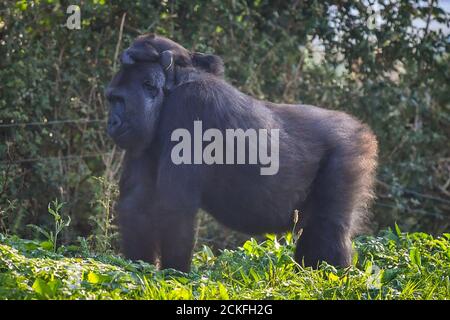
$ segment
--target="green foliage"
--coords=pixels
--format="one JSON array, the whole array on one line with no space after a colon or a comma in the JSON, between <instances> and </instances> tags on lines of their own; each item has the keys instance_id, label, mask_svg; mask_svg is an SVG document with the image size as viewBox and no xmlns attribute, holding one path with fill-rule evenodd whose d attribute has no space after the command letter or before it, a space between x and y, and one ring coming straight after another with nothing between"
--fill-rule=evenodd
<instances>
[{"instance_id":1,"label":"green foliage","mask_svg":"<svg viewBox=\"0 0 450 320\"><path fill-rule=\"evenodd\" d=\"M102 253L106 253L110 251L116 243L118 236L117 228L114 223L114 216L113 209L115 201L118 195L118 190L117 185L109 181L104 177L93 177L95 186L97 186L96 193L96 201L92 204L95 209L95 215L89 218L94 226L93 233L89 238L93 240L93 244L96 252Z\"/></svg>"},{"instance_id":2,"label":"green foliage","mask_svg":"<svg viewBox=\"0 0 450 320\"><path fill-rule=\"evenodd\" d=\"M10 213L14 212L15 208L15 204L17 200L8 200L5 202L7 202L5 206L4 207L0 207L0 231L1 233L8 234L9 230L9 226L7 223L7 218Z\"/></svg>"},{"instance_id":3,"label":"green foliage","mask_svg":"<svg viewBox=\"0 0 450 320\"><path fill-rule=\"evenodd\" d=\"M0 3L0 124L39 122L79 119L97 119L97 122L76 122L8 127L0 127L0 223L3 230L26 237L31 237L27 224L52 225L45 208L50 199L58 198L66 203L65 211L73 218L72 228L64 233L64 241L72 241L79 236L95 235L99 250L110 248L104 240L107 232L89 217L112 216L99 209L105 197L98 192L100 186L91 176L104 177L109 184L117 181L121 157L105 134L104 121L107 110L103 90L117 67L116 50L128 46L137 34L149 31L168 36L192 50L218 53L225 61L227 79L245 92L259 98L279 102L312 104L350 112L371 125L379 139L380 159L378 198L374 206L374 229L392 226L396 220L404 231L421 230L439 234L450 229L450 157L448 145L449 130L450 72L448 34L430 27L438 23L449 24L448 14L439 7L437 1L380 1L378 25L374 27L369 4L359 1L271 1L267 0L157 1L104 1L82 1L81 7L82 30L65 29L67 1L5 1ZM216 238L223 235L205 230L201 236L216 246L230 241ZM123 16L125 20L121 42L118 34ZM413 24L420 19L423 25Z\"/></svg>"},{"instance_id":4,"label":"green foliage","mask_svg":"<svg viewBox=\"0 0 450 320\"><path fill-rule=\"evenodd\" d=\"M60 212L63 206L63 203L59 203L57 199L52 202L52 203L48 205L48 213L53 217L54 225L54 230L47 230L39 226L31 224L27 226L32 228L44 236L48 240L41 243L41 245L43 248L48 250L51 249L56 253L57 247L58 235L62 230L70 225L71 219L69 215L66 221L61 217Z\"/></svg>"},{"instance_id":5,"label":"green foliage","mask_svg":"<svg viewBox=\"0 0 450 320\"><path fill-rule=\"evenodd\" d=\"M94 256L83 254L80 247L62 247L59 253L44 250L38 242L0 235L0 298L7 299L238 299L435 299L450 299L450 233L436 238L424 233L400 234L387 230L376 237L368 236L357 239L354 244L356 253L354 264L347 269L338 269L324 263L318 270L299 267L292 259L294 246L284 238L279 239L275 236L268 236L267 240L260 243L252 239L236 250L224 250L217 256L206 246L195 254L192 272L186 274L173 270L157 271L154 266L138 261L129 261L113 255L98 255Z\"/></svg>"}]
</instances>

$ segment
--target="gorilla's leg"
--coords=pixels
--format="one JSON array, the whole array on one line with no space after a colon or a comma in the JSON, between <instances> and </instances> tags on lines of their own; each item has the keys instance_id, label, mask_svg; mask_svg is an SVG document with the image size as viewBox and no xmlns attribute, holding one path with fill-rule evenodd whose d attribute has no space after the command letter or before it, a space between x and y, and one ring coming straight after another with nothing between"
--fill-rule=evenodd
<instances>
[{"instance_id":1,"label":"gorilla's leg","mask_svg":"<svg viewBox=\"0 0 450 320\"><path fill-rule=\"evenodd\" d=\"M161 227L161 269L173 268L185 272L189 272L191 263L193 247L195 242L195 213L190 210L184 210L179 212L167 211L161 212L162 217L164 217L163 225Z\"/></svg>"},{"instance_id":2,"label":"gorilla's leg","mask_svg":"<svg viewBox=\"0 0 450 320\"><path fill-rule=\"evenodd\" d=\"M192 256L192 252L196 234L195 222L197 213L200 207L202 187L202 179L206 177L206 173L203 167L199 166L183 165L173 165L170 154L166 149L161 158L161 164L158 169L157 189L158 191L157 196L159 205L157 210L160 221L161 269L172 268L185 272L189 272Z\"/></svg>"},{"instance_id":3,"label":"gorilla's leg","mask_svg":"<svg viewBox=\"0 0 450 320\"><path fill-rule=\"evenodd\" d=\"M317 267L322 260L336 266L347 266L351 264L352 249L351 244L351 238L365 215L365 208L370 200L376 161L376 142L370 132L362 130L360 137L354 144L337 149L329 154L319 171L305 205L302 209L305 216L305 225L296 249L295 258L298 263L308 266Z\"/></svg>"},{"instance_id":4,"label":"gorilla's leg","mask_svg":"<svg viewBox=\"0 0 450 320\"><path fill-rule=\"evenodd\" d=\"M322 260L334 265L345 266L350 263L351 251L350 229L352 200L351 195L347 191L339 159L335 159L332 155L325 165L320 169L316 178L312 189L306 201L306 205L302 210L305 216L306 221L303 231L296 248L295 258L298 263L306 266L317 267Z\"/></svg>"},{"instance_id":5,"label":"gorilla's leg","mask_svg":"<svg viewBox=\"0 0 450 320\"><path fill-rule=\"evenodd\" d=\"M317 219L306 227L303 231L296 249L295 256L295 260L302 266L317 268L321 261L325 261L336 266L348 266L351 262L351 242L349 233L343 228L329 220L324 220L320 221Z\"/></svg>"},{"instance_id":6,"label":"gorilla's leg","mask_svg":"<svg viewBox=\"0 0 450 320\"><path fill-rule=\"evenodd\" d=\"M156 265L156 260L158 256L159 252L158 232L155 221L152 221L152 218L142 213L127 211L127 213L119 214L119 219L122 242L122 251L127 258L134 260L142 260Z\"/></svg>"}]
</instances>

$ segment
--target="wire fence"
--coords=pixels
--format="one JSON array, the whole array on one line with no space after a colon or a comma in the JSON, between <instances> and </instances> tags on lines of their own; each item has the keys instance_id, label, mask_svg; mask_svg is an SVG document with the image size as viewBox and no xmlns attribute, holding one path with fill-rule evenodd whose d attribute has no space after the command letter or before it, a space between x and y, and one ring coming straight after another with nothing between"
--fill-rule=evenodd
<instances>
[{"instance_id":1,"label":"wire fence","mask_svg":"<svg viewBox=\"0 0 450 320\"><path fill-rule=\"evenodd\" d=\"M102 152L100 153L88 153L80 155L72 155L56 157L42 157L32 158L22 159L11 161L0 161L0 165L6 166L9 165L16 165L24 163L33 162L42 162L49 161L62 160L79 159L97 157L106 155L110 155L113 153L111 152Z\"/></svg>"},{"instance_id":2,"label":"wire fence","mask_svg":"<svg viewBox=\"0 0 450 320\"><path fill-rule=\"evenodd\" d=\"M68 124L101 123L101 124L106 123L106 119L82 119L71 119L57 120L28 122L8 123L0 123L0 128L17 128L19 127L24 128L36 126L46 126L53 125ZM63 160L80 159L97 157L107 155L111 155L112 152L99 152L95 153L91 153L72 155L63 156L47 157L41 157L29 158L14 160L6 160L0 161L0 166L16 165L24 163L35 162L43 162L48 161Z\"/></svg>"},{"instance_id":3,"label":"wire fence","mask_svg":"<svg viewBox=\"0 0 450 320\"><path fill-rule=\"evenodd\" d=\"M67 119L65 120L56 120L37 122L15 123L0 123L0 128L25 127L34 126L36 126L57 125L58 124L81 123L106 123L107 119Z\"/></svg>"}]
</instances>

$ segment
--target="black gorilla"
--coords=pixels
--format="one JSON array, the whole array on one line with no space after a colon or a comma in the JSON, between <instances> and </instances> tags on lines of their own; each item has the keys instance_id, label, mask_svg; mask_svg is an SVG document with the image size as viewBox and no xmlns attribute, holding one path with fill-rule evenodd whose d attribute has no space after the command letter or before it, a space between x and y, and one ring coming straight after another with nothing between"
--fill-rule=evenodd
<instances>
[{"instance_id":1,"label":"black gorilla","mask_svg":"<svg viewBox=\"0 0 450 320\"><path fill-rule=\"evenodd\" d=\"M220 77L224 75L224 67L222 59L216 55L199 53L191 53L185 48L169 39L152 34L148 34L139 37L133 42L132 46L125 51L122 56L122 63L145 62L155 62L155 57L157 58L162 53L166 51L170 51L172 60L177 66L184 67L191 66Z\"/></svg>"},{"instance_id":2,"label":"black gorilla","mask_svg":"<svg viewBox=\"0 0 450 320\"><path fill-rule=\"evenodd\" d=\"M377 140L368 127L345 113L318 108L313 106L277 104L257 100L240 92L222 78L223 65L219 56L194 54L166 38L151 35L139 37L122 55L122 66L109 85L106 95L111 107L108 132L117 144L126 150L125 163L120 183L119 218L124 252L127 257L154 263L159 258L162 268L174 268L184 271L189 270L194 240L194 222L197 211L202 208L226 226L249 234L276 233L293 229L293 211L299 209L301 219L295 228L303 230L294 258L301 264L316 267L321 260L339 266L348 266L351 260L351 238L362 226L372 194L377 155ZM202 130L215 129L225 137L228 129L256 130L263 129L271 130L267 136L273 157L278 146L279 166L267 176L260 173L268 164L260 159L256 163L222 164L220 160L211 164L173 161L173 153L179 143L173 139L173 133L180 128L195 137L197 121L202 121ZM233 159L240 158L235 145L228 150L228 142L215 150L214 155L222 154ZM249 159L251 150L255 148L250 136L246 136L245 159ZM195 147L182 151L183 157L196 152ZM209 142L204 139L199 146L204 148ZM278 130L278 142L272 139Z\"/></svg>"}]
</instances>

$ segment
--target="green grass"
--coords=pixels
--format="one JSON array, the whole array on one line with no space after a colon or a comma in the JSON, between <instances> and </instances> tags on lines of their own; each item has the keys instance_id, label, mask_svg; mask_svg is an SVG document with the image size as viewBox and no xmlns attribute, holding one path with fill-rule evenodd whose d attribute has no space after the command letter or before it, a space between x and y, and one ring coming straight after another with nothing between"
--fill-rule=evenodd
<instances>
[{"instance_id":1,"label":"green grass","mask_svg":"<svg viewBox=\"0 0 450 320\"><path fill-rule=\"evenodd\" d=\"M450 299L450 233L436 238L424 233L407 234L388 230L375 237L368 236L355 239L355 254L353 266L346 269L337 269L324 263L320 269L298 268L292 259L293 247L290 235L280 240L271 235L261 244L252 239L236 250L226 250L216 257L207 246L195 254L192 271L187 274L173 270L157 271L154 266L138 261L131 261L112 255L94 255L85 248L74 246L60 247L55 254L45 243L0 235L0 299L7 299Z\"/></svg>"}]
</instances>

